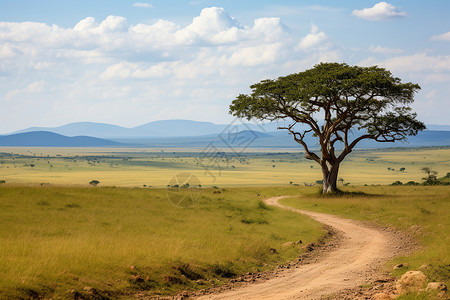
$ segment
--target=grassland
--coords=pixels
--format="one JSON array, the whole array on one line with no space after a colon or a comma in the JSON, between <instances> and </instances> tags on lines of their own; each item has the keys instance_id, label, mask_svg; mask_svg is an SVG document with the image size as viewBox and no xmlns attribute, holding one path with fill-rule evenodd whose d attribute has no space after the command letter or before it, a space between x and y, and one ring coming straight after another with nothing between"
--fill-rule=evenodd
<instances>
[{"instance_id":1,"label":"grassland","mask_svg":"<svg viewBox=\"0 0 450 300\"><path fill-rule=\"evenodd\" d=\"M187 208L176 207L169 200L165 189L122 188L36 187L0 185L0 299L18 299L40 297L58 299L86 295L89 286L104 296L126 298L138 292L152 295L173 293L180 290L203 288L218 284L235 275L267 269L296 258L302 250L300 245L287 248L281 246L284 242L301 240L305 243L313 242L324 233L321 225L303 216L274 208L268 208L261 202L260 198L280 194L296 194L298 189L260 188L202 189L195 205ZM270 248L276 249L278 253L271 253Z\"/></svg>"},{"instance_id":2,"label":"grassland","mask_svg":"<svg viewBox=\"0 0 450 300\"><path fill-rule=\"evenodd\" d=\"M0 148L0 184L0 212L0 298L28 298L35 297L71 298L78 293L83 296L85 287L91 287L103 294L115 297L131 297L134 293L170 294L183 289L197 289L219 284L238 274L266 269L295 258L302 251L301 247L283 249L282 243L301 239L306 244L324 234L319 224L295 214L264 206L261 202L262 198L279 195L303 195L296 198L281 200L292 206L336 214L409 231L422 243L424 249L408 257L401 257L389 263L388 270L396 263L405 263L409 267L395 271L396 275L424 264L431 264L426 274L430 279L444 281L449 285L449 223L450 195L449 186L385 186L395 181L421 181L423 167L431 167L441 177L450 172L450 148L365 150L354 151L342 165L340 175L347 191L361 191L367 194L329 198L318 196L316 187L303 187L314 183L322 177L319 168L296 150L260 149L235 155L231 152L219 152L207 155L200 149L138 149ZM197 176L202 187L196 195L196 204L185 208L174 206L168 198L168 185L179 172ZM89 187L89 182L94 179L101 181L98 187ZM278 250L276 254L269 252L270 247Z\"/></svg>"},{"instance_id":3,"label":"grassland","mask_svg":"<svg viewBox=\"0 0 450 300\"><path fill-rule=\"evenodd\" d=\"M412 187L398 186L379 186L375 187L368 187L346 188L347 192L363 192L367 195L356 194L337 197L331 197L320 196L312 190L303 189L301 196L283 199L280 202L286 205L307 210L323 212L342 216L346 218L361 220L387 227L393 227L410 233L420 242L422 249L409 256L396 258L386 266L388 271L392 271L392 267L397 264L404 264L405 267L394 271L393 274L399 276L409 270L418 270L420 266L429 265L424 271L430 281L443 281L450 287L450 215L450 188L446 186L416 186ZM427 299L427 294L401 297L397 299Z\"/></svg>"},{"instance_id":4,"label":"grassland","mask_svg":"<svg viewBox=\"0 0 450 300\"><path fill-rule=\"evenodd\" d=\"M321 179L321 172L317 164L305 159L302 153L296 150L264 149L252 149L237 155L232 152L221 152L213 153L199 149L128 149L38 148L31 149L19 148L0 148L0 180L4 180L8 183L33 183L37 184L86 185L93 179L99 180L102 186L147 187L165 187L175 175L181 172L188 172L195 175L204 186L247 186L270 185L275 186L293 184L314 184ZM398 180L403 182L414 181L420 182L424 174L420 171L424 167L429 167L438 172L440 177L450 171L450 148L446 148L365 150L357 150L348 156L340 168L340 176L343 180L343 184L357 185L388 184Z\"/></svg>"}]
</instances>

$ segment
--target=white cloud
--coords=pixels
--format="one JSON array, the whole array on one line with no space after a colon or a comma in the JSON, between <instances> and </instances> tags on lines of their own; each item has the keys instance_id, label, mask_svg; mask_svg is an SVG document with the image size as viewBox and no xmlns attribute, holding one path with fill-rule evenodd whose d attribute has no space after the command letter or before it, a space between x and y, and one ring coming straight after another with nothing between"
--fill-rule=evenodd
<instances>
[{"instance_id":1,"label":"white cloud","mask_svg":"<svg viewBox=\"0 0 450 300\"><path fill-rule=\"evenodd\" d=\"M369 49L371 52L376 53L387 54L385 55L394 54L400 54L404 52L402 49L396 48L389 48L383 47L379 45L377 46L371 45Z\"/></svg>"},{"instance_id":2,"label":"white cloud","mask_svg":"<svg viewBox=\"0 0 450 300\"><path fill-rule=\"evenodd\" d=\"M259 65L270 64L276 61L282 46L279 42L275 44L263 45L248 47L243 48L239 49L233 53L229 60L229 64L232 66L255 66Z\"/></svg>"},{"instance_id":3,"label":"white cloud","mask_svg":"<svg viewBox=\"0 0 450 300\"><path fill-rule=\"evenodd\" d=\"M41 80L40 81L36 81L29 84L25 90L25 91L33 93L39 93L44 91L45 89L46 84L45 81Z\"/></svg>"},{"instance_id":4,"label":"white cloud","mask_svg":"<svg viewBox=\"0 0 450 300\"><path fill-rule=\"evenodd\" d=\"M445 41L450 41L450 32L446 32L448 33L439 34L441 35L436 35L431 38L432 40Z\"/></svg>"},{"instance_id":5,"label":"white cloud","mask_svg":"<svg viewBox=\"0 0 450 300\"><path fill-rule=\"evenodd\" d=\"M125 62L121 62L110 66L102 73L101 78L105 80L114 79L122 79L137 78L144 79L161 78L166 77L172 73L170 69L170 63L162 63L151 66L147 68L142 68L139 64L135 63Z\"/></svg>"},{"instance_id":6,"label":"white cloud","mask_svg":"<svg viewBox=\"0 0 450 300\"><path fill-rule=\"evenodd\" d=\"M361 10L356 10L358 9L353 10L352 14L362 19L378 21L406 16L406 13L400 10L394 6L386 2L380 2L376 4L371 8L365 8Z\"/></svg>"},{"instance_id":7,"label":"white cloud","mask_svg":"<svg viewBox=\"0 0 450 300\"><path fill-rule=\"evenodd\" d=\"M266 42L271 42L289 39L288 28L281 22L280 18L259 18L254 21L254 25L252 29L248 33L252 39L257 39L262 40Z\"/></svg>"},{"instance_id":8,"label":"white cloud","mask_svg":"<svg viewBox=\"0 0 450 300\"><path fill-rule=\"evenodd\" d=\"M330 43L330 38L313 23L308 34L299 37L297 28L290 29L278 18L270 17L256 18L247 24L242 24L222 8L213 7L202 10L187 26L167 20L160 20L150 23L129 24L126 18L119 16L109 16L102 20L89 17L80 20L75 26L66 28L37 22L0 22L0 101L8 104L3 106L4 123L13 124L23 110L34 111L28 115L42 123L48 119L57 120L61 123L84 120L116 123L127 118L137 124L147 122L157 117L187 118L182 113L192 112L192 118L203 119L215 117L223 119L231 99L241 92L247 92L250 84L266 78L273 78L307 69L320 62L348 61L349 57L343 55L345 47ZM426 82L448 82L450 77L448 55L432 56L432 52L403 55L402 49L392 49L375 44L369 48L374 57L364 61L371 65L379 64L395 71L418 76ZM367 46L361 46L361 50L350 53L367 54ZM383 58L380 54L390 54L389 59ZM440 92L439 87L432 87Z\"/></svg>"},{"instance_id":9,"label":"white cloud","mask_svg":"<svg viewBox=\"0 0 450 300\"><path fill-rule=\"evenodd\" d=\"M87 31L95 27L95 19L92 17L88 17L80 21L74 26L74 30L80 32Z\"/></svg>"},{"instance_id":10,"label":"white cloud","mask_svg":"<svg viewBox=\"0 0 450 300\"><path fill-rule=\"evenodd\" d=\"M308 35L301 39L300 43L298 44L298 48L303 50L308 49L315 47L319 45L327 39L327 35L323 32L319 32L319 30L317 26L313 24L311 26L311 31Z\"/></svg>"},{"instance_id":11,"label":"white cloud","mask_svg":"<svg viewBox=\"0 0 450 300\"><path fill-rule=\"evenodd\" d=\"M133 7L144 8L152 8L152 5L148 3L138 2L136 3L135 4L134 2Z\"/></svg>"},{"instance_id":12,"label":"white cloud","mask_svg":"<svg viewBox=\"0 0 450 300\"><path fill-rule=\"evenodd\" d=\"M101 23L98 27L99 32L101 33L116 32L123 32L127 30L127 27L126 18L119 16L111 16L113 15L109 16L103 21Z\"/></svg>"},{"instance_id":13,"label":"white cloud","mask_svg":"<svg viewBox=\"0 0 450 300\"><path fill-rule=\"evenodd\" d=\"M229 16L229 14L222 8L214 7L202 9L200 16L194 18L191 24L184 29L190 31L203 36L208 35L216 34L224 31L232 27L239 27L239 25L235 19Z\"/></svg>"},{"instance_id":14,"label":"white cloud","mask_svg":"<svg viewBox=\"0 0 450 300\"><path fill-rule=\"evenodd\" d=\"M450 72L450 55L429 56L425 53L416 53L418 54L403 56L395 57L387 60L382 63L389 69L405 72L411 71L412 72L440 72L444 71L446 72Z\"/></svg>"},{"instance_id":15,"label":"white cloud","mask_svg":"<svg viewBox=\"0 0 450 300\"><path fill-rule=\"evenodd\" d=\"M3 59L12 58L19 54L17 54L14 48L11 44L7 43L3 45L0 45L0 59Z\"/></svg>"},{"instance_id":16,"label":"white cloud","mask_svg":"<svg viewBox=\"0 0 450 300\"><path fill-rule=\"evenodd\" d=\"M374 57L370 57L360 62L359 65L369 66L378 65L392 71L397 74L402 74L403 77L414 78L415 82L419 79L424 82L431 82L435 83L450 82L450 55L441 55L431 56L426 53L417 53L412 55L397 56L386 60L377 61Z\"/></svg>"}]
</instances>

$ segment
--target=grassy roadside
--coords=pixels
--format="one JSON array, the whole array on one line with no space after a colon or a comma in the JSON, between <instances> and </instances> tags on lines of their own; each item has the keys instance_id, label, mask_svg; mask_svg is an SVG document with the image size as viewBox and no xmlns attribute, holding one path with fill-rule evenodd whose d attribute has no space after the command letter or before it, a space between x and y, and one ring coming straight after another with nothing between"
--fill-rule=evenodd
<instances>
[{"instance_id":1,"label":"grassy roadside","mask_svg":"<svg viewBox=\"0 0 450 300\"><path fill-rule=\"evenodd\" d=\"M302 239L304 243L313 242L324 233L320 224L300 215L279 209L265 206L260 200L271 195L298 195L298 188L255 188L203 189L196 204L187 208L177 207L168 200L166 189L115 188L92 188L41 186L14 186L5 184L0 187L0 299L46 298L61 299L88 296L93 293L114 298L126 298L138 292L142 295L164 295L187 289L198 289L219 284L236 275L270 268L296 258L301 250L300 246L283 248L282 243ZM275 254L270 248L277 249Z\"/></svg>"},{"instance_id":2,"label":"grassy roadside","mask_svg":"<svg viewBox=\"0 0 450 300\"><path fill-rule=\"evenodd\" d=\"M450 188L446 186L415 186L411 187L397 186L369 186L348 188L344 191L353 192L362 192L367 195L352 195L332 197L326 197L318 195L315 189L304 189L302 196L283 199L279 202L293 207L338 215L348 218L372 222L384 226L392 226L401 230L409 232L419 241L424 248L408 257L399 257L388 263L387 268L391 271L393 266L400 263L405 264L405 268L393 271L393 275L399 276L409 270L416 270L423 265L430 265L424 272L430 281L443 281L450 287L450 219L449 215L450 207ZM423 299L421 295L415 296L405 296L398 299Z\"/></svg>"}]
</instances>

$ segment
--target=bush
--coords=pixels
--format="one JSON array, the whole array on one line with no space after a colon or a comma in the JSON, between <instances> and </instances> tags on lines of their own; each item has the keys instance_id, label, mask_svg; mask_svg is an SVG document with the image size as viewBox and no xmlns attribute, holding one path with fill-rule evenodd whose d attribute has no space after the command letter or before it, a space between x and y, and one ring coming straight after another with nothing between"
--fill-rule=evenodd
<instances>
[{"instance_id":1,"label":"bush","mask_svg":"<svg viewBox=\"0 0 450 300\"><path fill-rule=\"evenodd\" d=\"M404 184L406 185L419 185L419 183L414 181L408 181L408 182Z\"/></svg>"},{"instance_id":2,"label":"bush","mask_svg":"<svg viewBox=\"0 0 450 300\"><path fill-rule=\"evenodd\" d=\"M97 180L93 180L88 183L93 186L96 186L101 182Z\"/></svg>"},{"instance_id":3,"label":"bush","mask_svg":"<svg viewBox=\"0 0 450 300\"><path fill-rule=\"evenodd\" d=\"M400 181L396 181L391 184L391 185L395 186L398 185L402 185L404 184Z\"/></svg>"}]
</instances>

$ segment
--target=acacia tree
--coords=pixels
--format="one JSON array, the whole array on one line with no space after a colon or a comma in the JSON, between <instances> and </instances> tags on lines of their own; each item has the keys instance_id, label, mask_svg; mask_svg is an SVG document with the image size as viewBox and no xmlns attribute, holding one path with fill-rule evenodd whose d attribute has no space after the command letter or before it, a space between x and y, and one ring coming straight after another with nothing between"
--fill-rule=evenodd
<instances>
[{"instance_id":1,"label":"acacia tree","mask_svg":"<svg viewBox=\"0 0 450 300\"><path fill-rule=\"evenodd\" d=\"M416 119L416 115L410 107L414 100L414 94L420 89L419 85L411 83L402 83L400 79L392 76L391 72L377 66L369 67L350 66L344 63L321 63L306 71L271 80L264 80L251 86L252 91L249 95L241 94L230 104L230 114L242 118L274 121L287 119L289 126L277 128L288 130L296 142L303 146L306 158L313 160L321 166L323 177L323 193L336 192L338 173L340 164L359 142L365 140L373 140L379 142L391 142L406 140L407 136L414 135L426 128L424 124ZM316 137L321 151L313 151L305 138L309 135Z\"/></svg>"}]
</instances>

